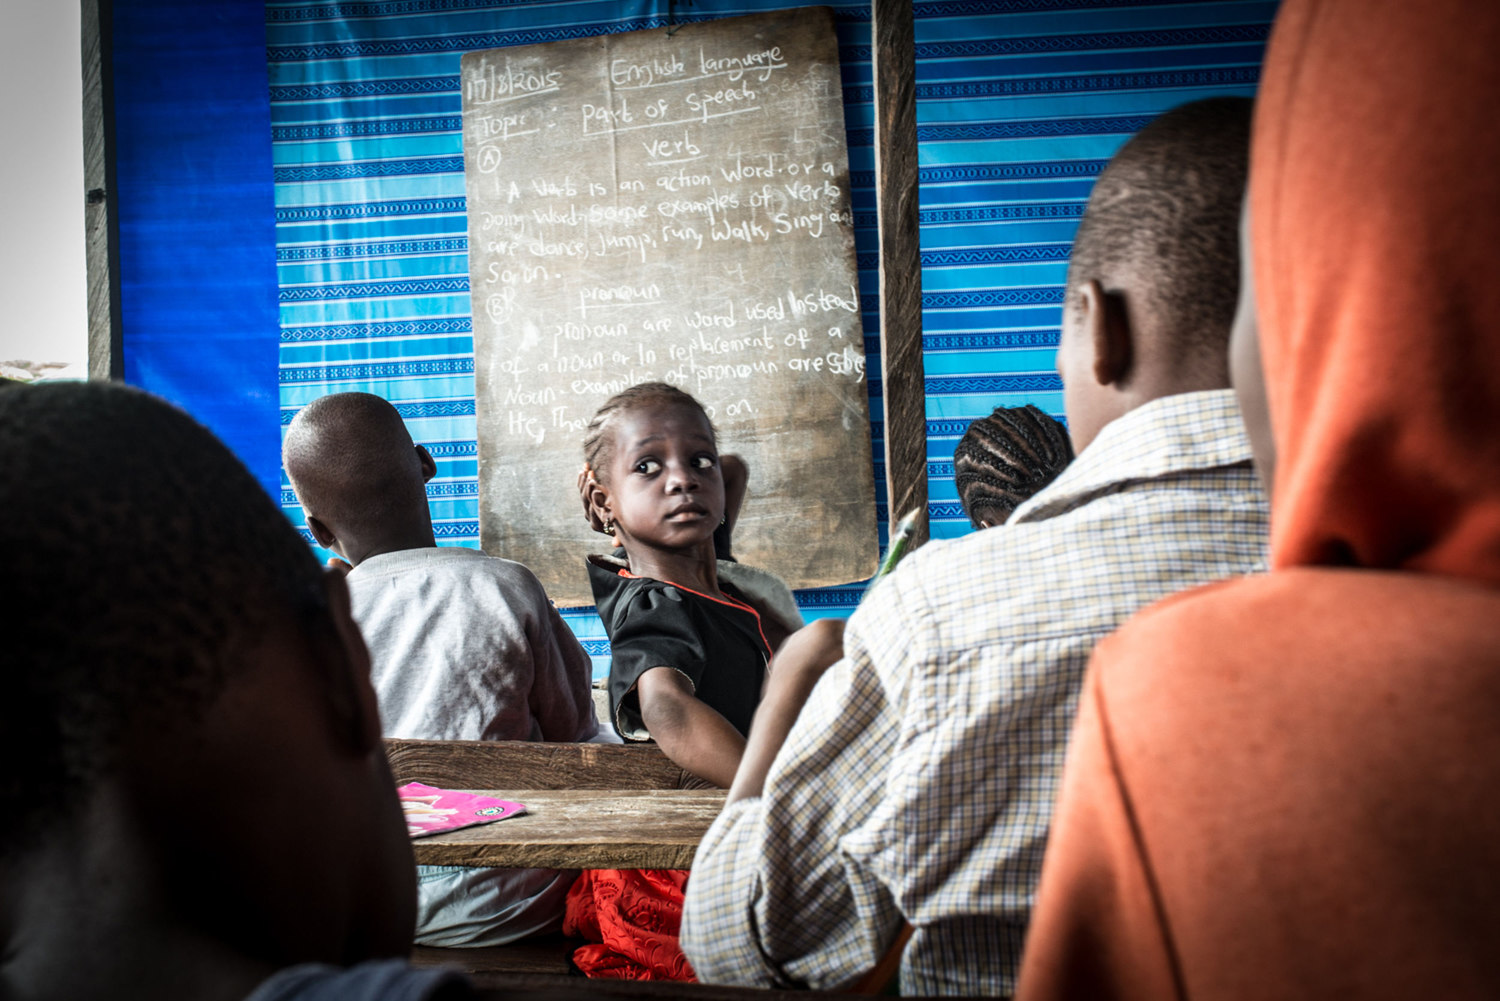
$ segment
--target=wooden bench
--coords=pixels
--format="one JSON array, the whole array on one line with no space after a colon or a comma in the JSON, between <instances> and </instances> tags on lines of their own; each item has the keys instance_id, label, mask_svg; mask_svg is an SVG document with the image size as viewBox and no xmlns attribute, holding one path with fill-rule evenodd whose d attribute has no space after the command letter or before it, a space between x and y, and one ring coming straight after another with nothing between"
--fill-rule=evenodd
<instances>
[{"instance_id":1,"label":"wooden bench","mask_svg":"<svg viewBox=\"0 0 1500 1001\"><path fill-rule=\"evenodd\" d=\"M484 1001L599 1001L606 998L618 1001L811 1001L851 1001L862 996L857 994L745 988L693 983L590 979L559 980L533 974L503 974L478 983L479 997Z\"/></svg>"},{"instance_id":2,"label":"wooden bench","mask_svg":"<svg viewBox=\"0 0 1500 1001\"><path fill-rule=\"evenodd\" d=\"M414 781L449 789L628 790L713 788L670 761L654 744L585 744L508 741L433 741L392 739L385 741L387 757L397 784ZM502 976L525 975L541 978L538 982L552 982L556 977L578 976L570 957L583 941L554 934L494 947L462 948L414 947L412 960L415 965L459 967L479 985L495 985Z\"/></svg>"},{"instance_id":3,"label":"wooden bench","mask_svg":"<svg viewBox=\"0 0 1500 1001\"><path fill-rule=\"evenodd\" d=\"M581 940L553 933L503 945L471 948L441 948L418 946L412 948L411 961L417 967L444 967L455 968L465 973L477 984L493 986L498 977L515 974L534 975L549 978L583 976L571 962L573 951L585 943Z\"/></svg>"},{"instance_id":4,"label":"wooden bench","mask_svg":"<svg viewBox=\"0 0 1500 1001\"><path fill-rule=\"evenodd\" d=\"M508 741L433 741L392 739L385 741L387 757L398 784L415 781L444 788L465 789L612 790L713 788L670 761L655 744L605 744Z\"/></svg>"}]
</instances>

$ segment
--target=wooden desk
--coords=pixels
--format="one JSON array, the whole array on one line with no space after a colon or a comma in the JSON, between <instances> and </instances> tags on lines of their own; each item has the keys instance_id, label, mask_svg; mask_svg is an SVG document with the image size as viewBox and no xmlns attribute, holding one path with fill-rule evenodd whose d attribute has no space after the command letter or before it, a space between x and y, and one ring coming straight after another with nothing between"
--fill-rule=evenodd
<instances>
[{"instance_id":1,"label":"wooden desk","mask_svg":"<svg viewBox=\"0 0 1500 1001\"><path fill-rule=\"evenodd\" d=\"M489 824L416 839L412 842L417 864L486 867L550 868L649 868L690 869L699 842L722 808L726 794L723 790L669 789L599 790L483 790L466 790L526 804L528 813Z\"/></svg>"}]
</instances>

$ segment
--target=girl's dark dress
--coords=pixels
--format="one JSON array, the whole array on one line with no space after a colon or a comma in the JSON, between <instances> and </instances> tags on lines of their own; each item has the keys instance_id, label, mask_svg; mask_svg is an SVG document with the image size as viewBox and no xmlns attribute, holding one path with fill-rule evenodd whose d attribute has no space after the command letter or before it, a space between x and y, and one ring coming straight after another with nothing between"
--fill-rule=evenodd
<instances>
[{"instance_id":1,"label":"girl's dark dress","mask_svg":"<svg viewBox=\"0 0 1500 1001\"><path fill-rule=\"evenodd\" d=\"M633 576L603 556L588 561L594 599L610 640L612 656L608 686L614 726L623 739L637 741L650 739L641 717L636 686L642 673L664 665L681 673L692 683L695 696L720 714L743 735L747 734L760 694L771 653L758 615L730 585L720 582L725 601L668 582Z\"/></svg>"},{"instance_id":2,"label":"girl's dark dress","mask_svg":"<svg viewBox=\"0 0 1500 1001\"><path fill-rule=\"evenodd\" d=\"M671 583L630 575L620 559L591 556L588 567L596 605L610 639L612 656L609 683L612 722L622 738L632 742L651 739L642 721L636 686L643 672L663 666L679 671L692 683L695 696L725 717L742 735L748 733L771 653L758 615L722 580L719 587L729 598L723 601ZM568 894L563 930L593 942L574 951L574 962L587 976L609 978L691 980L696 978L678 944L686 870L585 870Z\"/></svg>"}]
</instances>

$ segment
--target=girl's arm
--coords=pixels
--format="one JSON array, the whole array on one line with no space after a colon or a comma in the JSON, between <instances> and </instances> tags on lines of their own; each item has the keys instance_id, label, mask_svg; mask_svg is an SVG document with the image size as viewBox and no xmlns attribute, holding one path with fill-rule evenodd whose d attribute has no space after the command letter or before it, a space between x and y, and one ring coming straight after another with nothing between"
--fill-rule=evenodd
<instances>
[{"instance_id":1,"label":"girl's arm","mask_svg":"<svg viewBox=\"0 0 1500 1001\"><path fill-rule=\"evenodd\" d=\"M645 671L636 683L643 724L666 756L685 770L722 788L727 788L733 781L745 748L745 740L726 719L695 696L690 681L676 670L662 666Z\"/></svg>"}]
</instances>

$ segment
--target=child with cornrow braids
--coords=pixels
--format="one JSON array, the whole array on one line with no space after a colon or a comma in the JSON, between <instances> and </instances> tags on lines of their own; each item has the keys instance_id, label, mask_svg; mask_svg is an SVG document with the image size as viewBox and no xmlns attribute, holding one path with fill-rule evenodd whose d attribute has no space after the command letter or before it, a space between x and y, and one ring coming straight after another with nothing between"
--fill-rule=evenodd
<instances>
[{"instance_id":1,"label":"child with cornrow braids","mask_svg":"<svg viewBox=\"0 0 1500 1001\"><path fill-rule=\"evenodd\" d=\"M1066 427L1030 403L1022 408L996 408L990 416L973 421L954 452L955 483L963 507L976 530L1003 524L1018 506L1052 482L1075 457Z\"/></svg>"}]
</instances>

